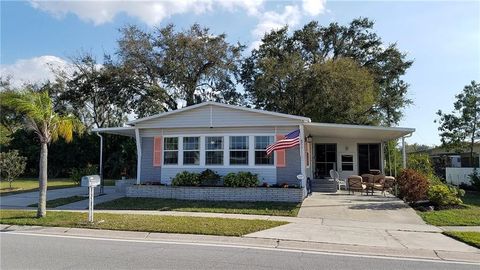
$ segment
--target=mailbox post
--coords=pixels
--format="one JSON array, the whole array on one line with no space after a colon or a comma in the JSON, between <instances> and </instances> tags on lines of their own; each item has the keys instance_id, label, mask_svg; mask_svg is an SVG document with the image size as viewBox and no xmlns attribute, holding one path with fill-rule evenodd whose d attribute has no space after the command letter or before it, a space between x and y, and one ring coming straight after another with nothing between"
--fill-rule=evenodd
<instances>
[{"instance_id":1,"label":"mailbox post","mask_svg":"<svg viewBox=\"0 0 480 270\"><path fill-rule=\"evenodd\" d=\"M94 197L95 195L94 188L100 184L101 179L99 175L89 175L91 176L86 176L82 177L81 181L81 185L84 186L88 186L89 194L89 204L88 221L92 223L94 214L93 212L94 206Z\"/></svg>"}]
</instances>

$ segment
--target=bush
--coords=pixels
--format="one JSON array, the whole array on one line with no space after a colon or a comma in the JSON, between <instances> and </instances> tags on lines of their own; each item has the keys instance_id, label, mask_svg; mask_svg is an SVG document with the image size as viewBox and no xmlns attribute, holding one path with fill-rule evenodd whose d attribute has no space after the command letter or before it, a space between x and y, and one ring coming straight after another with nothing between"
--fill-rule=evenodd
<instances>
[{"instance_id":1,"label":"bush","mask_svg":"<svg viewBox=\"0 0 480 270\"><path fill-rule=\"evenodd\" d=\"M90 175L94 175L98 173L98 167L99 166L95 165L88 164L87 167L83 168L74 168L71 170L70 177L72 181L74 181L76 185L80 185L81 179L84 176Z\"/></svg>"},{"instance_id":2,"label":"bush","mask_svg":"<svg viewBox=\"0 0 480 270\"><path fill-rule=\"evenodd\" d=\"M172 180L172 185L175 186L199 186L200 184L200 179L199 174L186 171L185 171L178 173Z\"/></svg>"},{"instance_id":3,"label":"bush","mask_svg":"<svg viewBox=\"0 0 480 270\"><path fill-rule=\"evenodd\" d=\"M416 154L410 154L408 155L407 164L407 168L412 169L428 177L434 175L434 171L430 158L428 154L418 153L414 153Z\"/></svg>"},{"instance_id":4,"label":"bush","mask_svg":"<svg viewBox=\"0 0 480 270\"><path fill-rule=\"evenodd\" d=\"M401 173L397 180L399 191L399 197L407 202L414 202L426 199L427 197L427 191L429 186L429 182L427 178L422 174L412 169L404 169Z\"/></svg>"},{"instance_id":5,"label":"bush","mask_svg":"<svg viewBox=\"0 0 480 270\"><path fill-rule=\"evenodd\" d=\"M205 186L218 186L221 178L221 176L219 175L214 171L210 169L206 169L199 175L200 181L200 185Z\"/></svg>"},{"instance_id":6,"label":"bush","mask_svg":"<svg viewBox=\"0 0 480 270\"><path fill-rule=\"evenodd\" d=\"M239 172L237 173L231 173L227 174L224 178L224 186L231 187L255 187L259 185L259 181L257 175L250 172Z\"/></svg>"},{"instance_id":7,"label":"bush","mask_svg":"<svg viewBox=\"0 0 480 270\"><path fill-rule=\"evenodd\" d=\"M20 175L25 171L27 158L20 155L18 150L14 150L7 152L0 152L0 174L1 178L9 182L10 190L12 187L12 182Z\"/></svg>"},{"instance_id":8,"label":"bush","mask_svg":"<svg viewBox=\"0 0 480 270\"><path fill-rule=\"evenodd\" d=\"M471 185L475 188L473 189L480 190L480 176L476 168L475 168L472 174L470 176L469 174Z\"/></svg>"},{"instance_id":9,"label":"bush","mask_svg":"<svg viewBox=\"0 0 480 270\"><path fill-rule=\"evenodd\" d=\"M433 185L429 188L428 193L428 198L430 202L438 206L444 206L457 205L462 203L460 197L464 195L464 191L453 186L444 185L443 183L439 185Z\"/></svg>"}]
</instances>

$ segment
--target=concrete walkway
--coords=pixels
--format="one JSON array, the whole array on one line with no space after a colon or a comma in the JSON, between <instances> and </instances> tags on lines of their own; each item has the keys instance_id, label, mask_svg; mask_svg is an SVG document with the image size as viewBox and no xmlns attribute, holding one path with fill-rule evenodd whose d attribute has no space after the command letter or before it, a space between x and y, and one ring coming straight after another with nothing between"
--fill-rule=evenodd
<instances>
[{"instance_id":1,"label":"concrete walkway","mask_svg":"<svg viewBox=\"0 0 480 270\"><path fill-rule=\"evenodd\" d=\"M88 189L85 187L72 187L74 188L56 189L47 191L47 200L49 200L74 196L86 196L84 201L81 201L63 206L56 209L86 209L88 206ZM38 198L39 194L38 190L33 192L29 192L10 195L0 197L0 209L29 209L28 205L38 203ZM115 187L109 187L104 187L104 192L108 195L104 195L96 197L96 203L102 202L115 199L124 196L115 192ZM98 193L100 188L95 188L95 192Z\"/></svg>"},{"instance_id":2,"label":"concrete walkway","mask_svg":"<svg viewBox=\"0 0 480 270\"><path fill-rule=\"evenodd\" d=\"M480 232L480 226L441 226L440 228L445 231L455 231L472 232Z\"/></svg>"}]
</instances>

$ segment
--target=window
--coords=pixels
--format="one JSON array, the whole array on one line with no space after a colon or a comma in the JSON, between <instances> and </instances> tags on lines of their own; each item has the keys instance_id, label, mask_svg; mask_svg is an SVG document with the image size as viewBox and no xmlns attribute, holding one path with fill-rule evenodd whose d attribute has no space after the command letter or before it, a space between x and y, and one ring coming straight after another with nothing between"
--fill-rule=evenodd
<instances>
[{"instance_id":1,"label":"window","mask_svg":"<svg viewBox=\"0 0 480 270\"><path fill-rule=\"evenodd\" d=\"M248 136L230 136L230 165L248 165Z\"/></svg>"},{"instance_id":2,"label":"window","mask_svg":"<svg viewBox=\"0 0 480 270\"><path fill-rule=\"evenodd\" d=\"M205 164L208 165L223 165L223 159L224 155L223 150L223 137L215 136L216 137L211 136L211 137L207 136L206 138L205 136L205 148L206 152L205 159L206 157Z\"/></svg>"},{"instance_id":3,"label":"window","mask_svg":"<svg viewBox=\"0 0 480 270\"><path fill-rule=\"evenodd\" d=\"M342 154L341 159L341 163L342 171L353 171L353 155L349 154Z\"/></svg>"},{"instance_id":4,"label":"window","mask_svg":"<svg viewBox=\"0 0 480 270\"><path fill-rule=\"evenodd\" d=\"M273 136L255 136L255 165L273 165L274 163L273 153L267 156L265 149L267 148L267 146L273 143Z\"/></svg>"},{"instance_id":5,"label":"window","mask_svg":"<svg viewBox=\"0 0 480 270\"><path fill-rule=\"evenodd\" d=\"M167 137L165 138L164 139L164 164L167 165L175 164L176 166L178 163L178 138L176 137Z\"/></svg>"},{"instance_id":6,"label":"window","mask_svg":"<svg viewBox=\"0 0 480 270\"><path fill-rule=\"evenodd\" d=\"M199 165L200 163L199 138L200 137L184 137L183 140L183 164L186 165Z\"/></svg>"}]
</instances>

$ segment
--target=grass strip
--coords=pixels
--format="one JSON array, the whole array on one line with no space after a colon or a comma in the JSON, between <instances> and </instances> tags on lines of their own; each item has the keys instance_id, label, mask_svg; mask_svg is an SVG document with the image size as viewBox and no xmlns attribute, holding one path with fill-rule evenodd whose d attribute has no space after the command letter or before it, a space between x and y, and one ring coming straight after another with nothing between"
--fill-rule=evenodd
<instances>
[{"instance_id":1,"label":"grass strip","mask_svg":"<svg viewBox=\"0 0 480 270\"><path fill-rule=\"evenodd\" d=\"M424 220L426 223L437 226L480 226L480 207L476 207L468 206L468 208L462 209L455 209L443 210L424 212L417 212Z\"/></svg>"},{"instance_id":2,"label":"grass strip","mask_svg":"<svg viewBox=\"0 0 480 270\"><path fill-rule=\"evenodd\" d=\"M437 226L480 226L480 193L468 191L462 199L466 208L460 209L452 209L442 210L423 212L417 211L418 214L429 224Z\"/></svg>"},{"instance_id":3,"label":"grass strip","mask_svg":"<svg viewBox=\"0 0 480 270\"><path fill-rule=\"evenodd\" d=\"M96 209L115 210L148 210L171 211L198 212L223 213L240 214L268 215L277 216L297 216L301 204L297 203L277 202L242 202L220 201L202 201L180 200L170 199L148 198L127 198L125 197L96 205Z\"/></svg>"},{"instance_id":4,"label":"grass strip","mask_svg":"<svg viewBox=\"0 0 480 270\"><path fill-rule=\"evenodd\" d=\"M67 197L54 199L50 200L47 201L47 208L53 208L64 205L88 199L88 197L80 196L70 196L72 197ZM36 207L38 206L38 202L34 204L28 205L28 207Z\"/></svg>"},{"instance_id":5,"label":"grass strip","mask_svg":"<svg viewBox=\"0 0 480 270\"><path fill-rule=\"evenodd\" d=\"M460 241L480 249L480 232L473 232L453 231L445 231L444 234L453 238Z\"/></svg>"},{"instance_id":6,"label":"grass strip","mask_svg":"<svg viewBox=\"0 0 480 270\"><path fill-rule=\"evenodd\" d=\"M4 196L22 193L38 191L39 184L38 179L32 178L22 178L20 179L16 179L12 184L12 189L9 188L9 183L5 181L0 181L0 196ZM47 183L48 185L48 190L75 187L77 186L72 180L68 179L48 179Z\"/></svg>"},{"instance_id":7,"label":"grass strip","mask_svg":"<svg viewBox=\"0 0 480 270\"><path fill-rule=\"evenodd\" d=\"M48 211L46 217L42 218L35 218L36 212L24 210L0 210L0 224L48 226L55 227L67 227L135 231L192 234L198 234L228 236L240 236L258 231L267 229L286 224L287 222L263 220L230 219L226 218L196 217L169 216L149 215L123 214L95 213L95 221L103 220L103 222L99 222L92 224L87 223L87 213L60 211Z\"/></svg>"}]
</instances>

